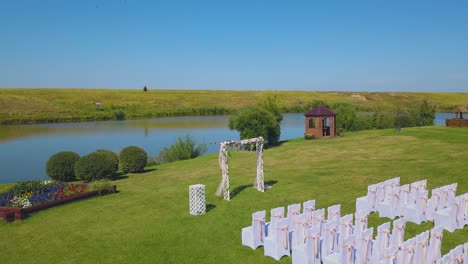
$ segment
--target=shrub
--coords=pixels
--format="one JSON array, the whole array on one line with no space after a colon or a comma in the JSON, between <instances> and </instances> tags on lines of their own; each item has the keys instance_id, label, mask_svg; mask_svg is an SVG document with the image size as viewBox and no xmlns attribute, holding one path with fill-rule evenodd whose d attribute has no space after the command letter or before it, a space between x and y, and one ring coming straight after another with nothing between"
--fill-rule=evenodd
<instances>
[{"instance_id":1,"label":"shrub","mask_svg":"<svg viewBox=\"0 0 468 264\"><path fill-rule=\"evenodd\" d=\"M75 180L74 166L76 162L80 159L79 155L73 152L67 152L59 152L55 154L50 157L46 164L46 172L48 176L52 179L62 181L71 181Z\"/></svg>"},{"instance_id":2,"label":"shrub","mask_svg":"<svg viewBox=\"0 0 468 264\"><path fill-rule=\"evenodd\" d=\"M83 180L88 182L90 181L104 179L112 179L115 172L115 161L107 154L100 152L94 152L85 156L76 162L75 167L75 172L76 176Z\"/></svg>"},{"instance_id":3,"label":"shrub","mask_svg":"<svg viewBox=\"0 0 468 264\"><path fill-rule=\"evenodd\" d=\"M164 163L173 162L179 160L185 160L197 157L204 153L206 150L206 145L202 144L197 146L195 141L192 136L187 135L184 139L180 138L177 139L177 142L170 146L161 150L157 158L153 159L155 163Z\"/></svg>"},{"instance_id":4,"label":"shrub","mask_svg":"<svg viewBox=\"0 0 468 264\"><path fill-rule=\"evenodd\" d=\"M120 153L120 162L122 170L126 173L129 172L135 173L136 172L142 172L144 169L147 163L147 155L146 151L136 146L131 146L124 148Z\"/></svg>"},{"instance_id":5,"label":"shrub","mask_svg":"<svg viewBox=\"0 0 468 264\"><path fill-rule=\"evenodd\" d=\"M126 116L125 112L121 110L117 110L119 111L115 111L114 114L116 119L119 120L125 120Z\"/></svg>"},{"instance_id":6,"label":"shrub","mask_svg":"<svg viewBox=\"0 0 468 264\"><path fill-rule=\"evenodd\" d=\"M111 182L108 180L100 180L98 181L94 181L90 183L88 187L89 189L94 191L98 191L99 195L103 194L104 193L110 193L114 191L114 189Z\"/></svg>"},{"instance_id":7,"label":"shrub","mask_svg":"<svg viewBox=\"0 0 468 264\"><path fill-rule=\"evenodd\" d=\"M101 153L105 155L107 155L112 159L114 167L114 172L115 174L118 170L119 166L119 158L118 154L112 151L101 149L100 149L95 152Z\"/></svg>"}]
</instances>

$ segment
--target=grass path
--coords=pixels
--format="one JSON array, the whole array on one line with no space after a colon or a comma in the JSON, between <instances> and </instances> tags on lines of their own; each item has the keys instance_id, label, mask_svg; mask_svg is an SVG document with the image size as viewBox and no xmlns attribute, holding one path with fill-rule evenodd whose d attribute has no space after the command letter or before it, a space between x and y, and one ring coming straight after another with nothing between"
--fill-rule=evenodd
<instances>
[{"instance_id":1,"label":"grass path","mask_svg":"<svg viewBox=\"0 0 468 264\"><path fill-rule=\"evenodd\" d=\"M154 167L153 171L139 175L132 175L116 182L120 190L118 194L95 198L58 207L37 213L24 221L7 224L0 223L0 263L277 263L271 258L263 257L263 247L255 251L241 245L240 229L250 224L250 213L316 198L317 208L323 208L340 202L343 215L355 211L355 198L365 195L367 186L399 175L403 184L427 178L429 189L458 181L458 194L468 192L468 129L437 127L405 128L398 134L391 130L379 130L350 133L341 138L307 141L300 139L292 140L265 152L265 180L275 182L271 190L261 194L250 187L255 175L255 152L232 152L230 159L231 191L238 190L230 203L213 196L221 176L216 155L209 155L190 160ZM203 216L191 216L188 212L188 185L202 182L207 187L207 202L213 209ZM444 232L442 249L444 253L457 245L468 241L468 227L453 233ZM432 221L419 226L408 223L405 237L408 238L433 227ZM374 227L389 220L372 213L368 224ZM291 258L283 258L280 263L291 263Z\"/></svg>"},{"instance_id":2,"label":"grass path","mask_svg":"<svg viewBox=\"0 0 468 264\"><path fill-rule=\"evenodd\" d=\"M0 93L0 124L81 121L116 119L116 113L123 112L127 119L184 115L207 115L231 113L242 107L254 104L270 95L277 95L288 112L303 111L303 105L318 100L322 100L331 104L338 102L348 102L361 106L365 109L372 109L376 107L392 108L390 107L419 104L423 99L428 99L431 103L437 106L439 111L450 110L456 105L465 105L468 101L468 93L409 93L405 92L397 93L371 92L317 92L295 91L230 91L186 90L151 90L146 93L140 90L83 89L13 89L1 88ZM98 111L93 103L99 101L102 105Z\"/></svg>"}]
</instances>

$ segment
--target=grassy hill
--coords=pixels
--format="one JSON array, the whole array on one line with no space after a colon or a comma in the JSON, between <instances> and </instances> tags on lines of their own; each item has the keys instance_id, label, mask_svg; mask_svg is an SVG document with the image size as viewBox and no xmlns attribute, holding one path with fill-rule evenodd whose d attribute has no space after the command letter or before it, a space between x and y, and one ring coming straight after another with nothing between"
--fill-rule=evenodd
<instances>
[{"instance_id":1,"label":"grassy hill","mask_svg":"<svg viewBox=\"0 0 468 264\"><path fill-rule=\"evenodd\" d=\"M254 104L268 95L278 95L286 110L291 112L300 111L308 104L316 100L322 100L330 104L338 102L349 102L370 110L376 107L392 108L398 105L405 105L418 104L422 99L427 99L441 111L449 110L456 105L468 105L468 93L385 93L363 92L316 92L294 91L219 91L197 90L151 90L146 93L140 90L81 89L6 89L0 89L0 124L17 123L56 122L117 119L123 112L127 119L184 115L207 115L232 113L241 107ZM101 107L97 109L94 102L101 102Z\"/></svg>"},{"instance_id":2,"label":"grassy hill","mask_svg":"<svg viewBox=\"0 0 468 264\"><path fill-rule=\"evenodd\" d=\"M317 208L324 208L334 204L342 204L342 214L354 213L356 198L365 195L367 186L397 176L401 176L401 185L427 178L429 189L455 182L459 183L457 194L467 193L468 189L468 164L466 158L468 154L468 129L437 127L404 128L399 134L391 130L378 130L349 133L344 137L307 141L300 139L288 141L280 146L266 150L264 157L265 179L274 185L265 194L250 188L255 176L255 152L232 152L230 159L230 171L232 200L228 202L215 197L214 193L221 177L216 154L209 155L190 160L155 167L149 172L116 181L120 192L116 194L100 197L52 208L35 214L26 220L7 224L0 223L1 247L0 263L268 263L278 263L271 258L263 256L263 247L254 251L241 245L241 228L250 225L250 214L256 211L267 210L267 218L271 208L316 199ZM201 216L191 216L188 211L188 186L197 183L206 184L207 202L212 210ZM468 227L451 233L444 231L442 248L444 253L457 245L468 241ZM421 225L407 224L405 240L434 226L431 221ZM374 227L390 220L372 213L368 224ZM280 263L291 263L291 258L283 258Z\"/></svg>"}]
</instances>

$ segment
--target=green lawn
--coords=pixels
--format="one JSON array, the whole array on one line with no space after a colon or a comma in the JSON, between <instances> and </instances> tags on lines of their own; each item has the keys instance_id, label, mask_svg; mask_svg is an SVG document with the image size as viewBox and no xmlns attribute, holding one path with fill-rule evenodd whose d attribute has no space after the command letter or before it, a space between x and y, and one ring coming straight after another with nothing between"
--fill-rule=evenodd
<instances>
[{"instance_id":1,"label":"green lawn","mask_svg":"<svg viewBox=\"0 0 468 264\"><path fill-rule=\"evenodd\" d=\"M283 105L287 111L299 111L306 104L320 99L330 104L338 102L346 102L361 106L364 109L372 110L376 107L390 108L400 106L419 104L423 99L427 99L441 111L451 110L455 105L465 105L468 101L468 93L416 93L400 92L396 93L374 92L317 92L295 91L238 91L180 90L151 90L146 93L140 90L84 89L39 89L1 88L0 93L0 124L19 123L76 121L116 119L116 113L122 111L128 119L185 115L207 115L231 113L242 107L254 104L270 95L277 95ZM98 101L102 104L99 111L93 103Z\"/></svg>"},{"instance_id":2,"label":"green lawn","mask_svg":"<svg viewBox=\"0 0 468 264\"><path fill-rule=\"evenodd\" d=\"M154 167L154 171L116 181L120 192L116 194L95 198L42 211L21 222L0 223L0 263L277 263L272 258L264 257L262 247L254 251L241 245L241 228L250 225L250 213L316 198L317 208L323 208L338 203L342 205L342 214L355 212L355 198L365 195L367 186L399 175L403 184L427 178L429 189L458 181L458 194L468 192L468 129L437 127L405 128L399 133L389 130L379 130L350 133L341 138L306 141L302 139L292 140L265 152L265 179L274 183L273 188L262 194L249 186L255 177L255 152L233 152L230 158L231 191L238 189L237 194L228 202L215 197L214 193L221 177L216 154L209 155L190 160ZM188 213L188 185L197 183L205 184L207 189L207 202L212 209L205 215L193 216ZM443 243L443 254L460 243L468 242L468 226L453 233L444 232ZM405 237L408 238L433 227L432 221L419 226L408 223ZM389 220L371 214L369 224L374 227ZM283 258L280 263L291 263L291 258Z\"/></svg>"}]
</instances>

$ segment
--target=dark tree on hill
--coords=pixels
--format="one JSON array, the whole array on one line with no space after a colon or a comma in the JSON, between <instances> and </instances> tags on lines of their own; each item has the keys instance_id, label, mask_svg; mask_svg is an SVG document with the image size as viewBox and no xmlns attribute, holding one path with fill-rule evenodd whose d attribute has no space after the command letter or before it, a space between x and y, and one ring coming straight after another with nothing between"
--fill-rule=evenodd
<instances>
[{"instance_id":1,"label":"dark tree on hill","mask_svg":"<svg viewBox=\"0 0 468 264\"><path fill-rule=\"evenodd\" d=\"M146 85L145 87L144 85L144 87L143 91L146 92L148 90Z\"/></svg>"}]
</instances>

